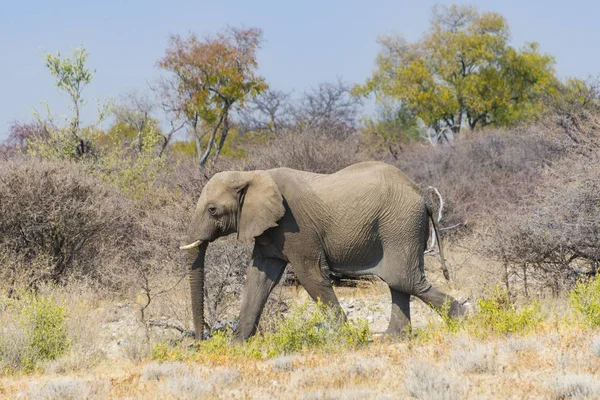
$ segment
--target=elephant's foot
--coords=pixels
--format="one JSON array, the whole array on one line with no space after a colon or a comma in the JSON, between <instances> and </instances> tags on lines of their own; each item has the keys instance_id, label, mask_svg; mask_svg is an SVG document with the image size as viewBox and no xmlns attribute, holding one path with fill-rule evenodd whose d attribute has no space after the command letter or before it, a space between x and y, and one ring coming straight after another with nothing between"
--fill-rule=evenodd
<instances>
[{"instance_id":1,"label":"elephant's foot","mask_svg":"<svg viewBox=\"0 0 600 400\"><path fill-rule=\"evenodd\" d=\"M450 318L454 319L458 319L464 317L466 317L474 313L474 309L472 304L467 301L461 302L454 300L451 304L448 314Z\"/></svg>"},{"instance_id":2,"label":"elephant's foot","mask_svg":"<svg viewBox=\"0 0 600 400\"><path fill-rule=\"evenodd\" d=\"M412 330L411 324L407 323L402 326L399 326L395 324L394 325L390 324L387 329L384 333L384 335L392 337L397 337L403 339L410 337Z\"/></svg>"},{"instance_id":3,"label":"elephant's foot","mask_svg":"<svg viewBox=\"0 0 600 400\"><path fill-rule=\"evenodd\" d=\"M392 305L389 325L385 333L389 335L392 335L404 337L409 336L411 331L410 316L410 295L406 293L390 288L392 295Z\"/></svg>"}]
</instances>

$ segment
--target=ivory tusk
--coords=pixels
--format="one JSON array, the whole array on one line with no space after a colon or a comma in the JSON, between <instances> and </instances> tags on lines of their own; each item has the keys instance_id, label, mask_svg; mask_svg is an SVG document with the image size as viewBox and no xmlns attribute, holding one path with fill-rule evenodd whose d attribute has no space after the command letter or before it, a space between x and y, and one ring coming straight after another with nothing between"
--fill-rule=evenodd
<instances>
[{"instance_id":1,"label":"ivory tusk","mask_svg":"<svg viewBox=\"0 0 600 400\"><path fill-rule=\"evenodd\" d=\"M179 247L180 250L187 250L192 249L198 247L199 247L202 242L202 240L198 240L190 244L182 246Z\"/></svg>"}]
</instances>

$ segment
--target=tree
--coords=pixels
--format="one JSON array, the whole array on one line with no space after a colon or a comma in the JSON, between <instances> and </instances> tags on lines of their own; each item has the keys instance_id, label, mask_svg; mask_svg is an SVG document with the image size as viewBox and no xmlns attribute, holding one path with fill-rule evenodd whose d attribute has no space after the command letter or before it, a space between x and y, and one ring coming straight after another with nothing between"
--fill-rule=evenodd
<instances>
[{"instance_id":1,"label":"tree","mask_svg":"<svg viewBox=\"0 0 600 400\"><path fill-rule=\"evenodd\" d=\"M57 87L68 94L71 100L72 115L67 121L67 126L57 123L54 118L47 104L45 104L47 116L43 119L38 112L34 110L34 117L38 123L42 125L45 135L39 135L28 140L27 151L48 158L80 158L92 153L91 141L85 137L86 132L93 131L97 125L102 122L110 110L111 105L110 101L99 106L97 122L83 129L81 128L80 110L86 103L82 96L82 92L86 85L90 83L93 77L93 71L86 67L87 51L82 46L74 50L70 57L62 58L60 51L55 55L47 52L44 56L45 64L51 75L55 77Z\"/></svg>"},{"instance_id":2,"label":"tree","mask_svg":"<svg viewBox=\"0 0 600 400\"><path fill-rule=\"evenodd\" d=\"M407 143L421 139L423 133L416 118L411 114L409 110L400 103L389 101L384 101L377 104L374 117L364 117L364 129L362 131L362 141L368 146L381 155L382 151L392 156L394 160L398 160L398 151L402 149L401 143Z\"/></svg>"},{"instance_id":3,"label":"tree","mask_svg":"<svg viewBox=\"0 0 600 400\"><path fill-rule=\"evenodd\" d=\"M121 101L114 109L115 122L113 127L119 127L119 130L125 133L131 132L135 135L136 145L138 152L142 153L144 137L148 134L151 129L156 135L157 121L151 116L155 106L147 95L139 93L135 91L131 91L122 97Z\"/></svg>"},{"instance_id":4,"label":"tree","mask_svg":"<svg viewBox=\"0 0 600 400\"><path fill-rule=\"evenodd\" d=\"M28 143L33 140L47 140L49 136L49 133L47 129L47 125L42 124L37 121L24 123L16 121L10 124L8 136L2 145L5 150L11 152L20 151L26 151Z\"/></svg>"},{"instance_id":5,"label":"tree","mask_svg":"<svg viewBox=\"0 0 600 400\"><path fill-rule=\"evenodd\" d=\"M173 73L172 79L163 81L164 96L172 106L172 111L185 119L196 143L200 167L204 166L214 150L213 159L216 161L222 149L230 129L230 114L234 106L243 106L247 99L255 96L267 88L264 79L257 74L257 66L256 53L262 41L262 30L254 28L230 28L214 37L201 40L192 34L185 40L178 35L170 36L170 43L165 55L158 63L159 67ZM208 136L207 141L202 141Z\"/></svg>"},{"instance_id":6,"label":"tree","mask_svg":"<svg viewBox=\"0 0 600 400\"><path fill-rule=\"evenodd\" d=\"M430 28L420 41L411 44L401 37L389 36L380 39L381 49L377 58L377 68L365 84L354 88L354 94L365 95L374 93L378 101L391 98L399 102L426 125L441 135L448 128L456 135L467 125L470 129L490 124L505 125L533 116L541 110L540 96L555 81L553 57L538 53L538 45L531 42L518 51L509 45L509 30L506 20L499 14L492 12L480 13L471 6L452 5L448 7L434 7Z\"/></svg>"},{"instance_id":7,"label":"tree","mask_svg":"<svg viewBox=\"0 0 600 400\"><path fill-rule=\"evenodd\" d=\"M141 93L134 90L123 96L120 103L116 106L114 111L115 121L111 129L114 133L119 133L129 140L136 139L136 147L139 153L144 152L144 141L150 136L157 135L161 137L160 149L157 156L162 157L174 134L184 127L183 123L176 123L168 113L166 118L170 124L169 131L163 131L158 120L154 114L159 105L150 98L147 93ZM153 142L156 140L149 139Z\"/></svg>"},{"instance_id":8,"label":"tree","mask_svg":"<svg viewBox=\"0 0 600 400\"><path fill-rule=\"evenodd\" d=\"M82 47L77 47L73 52L70 58L62 58L59 51L56 56L51 53L46 53L44 56L46 66L49 71L56 79L56 84L58 88L66 92L71 97L73 116L70 125L70 132L76 140L80 140L79 132L80 126L80 107L86 104L81 95L84 86L91 82L94 72L85 67L85 63L88 55L86 50Z\"/></svg>"},{"instance_id":9,"label":"tree","mask_svg":"<svg viewBox=\"0 0 600 400\"><path fill-rule=\"evenodd\" d=\"M247 106L239 110L239 122L238 122L240 133L254 132L257 133L263 132L277 134L284 128L291 123L290 111L292 106L290 100L290 94L278 90L266 89L257 96L249 100Z\"/></svg>"},{"instance_id":10,"label":"tree","mask_svg":"<svg viewBox=\"0 0 600 400\"><path fill-rule=\"evenodd\" d=\"M298 104L293 107L292 112L295 125L303 126L308 130L324 132L328 132L332 135L338 138L345 138L356 129L359 109L361 103L361 99L350 95L350 86L340 80L334 83L321 83L315 88L308 92L304 93Z\"/></svg>"}]
</instances>

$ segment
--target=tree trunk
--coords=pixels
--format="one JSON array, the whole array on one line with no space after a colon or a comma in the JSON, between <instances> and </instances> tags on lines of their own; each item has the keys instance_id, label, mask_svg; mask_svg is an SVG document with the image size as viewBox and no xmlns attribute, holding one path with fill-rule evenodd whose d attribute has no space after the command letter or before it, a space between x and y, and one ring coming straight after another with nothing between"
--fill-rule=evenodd
<instances>
[{"instance_id":1,"label":"tree trunk","mask_svg":"<svg viewBox=\"0 0 600 400\"><path fill-rule=\"evenodd\" d=\"M229 108L227 107L224 111L223 127L222 128L221 132L221 136L216 150L213 163L216 163L220 154L221 150L223 147L229 131L229 127L228 112Z\"/></svg>"},{"instance_id":2,"label":"tree trunk","mask_svg":"<svg viewBox=\"0 0 600 400\"><path fill-rule=\"evenodd\" d=\"M78 101L77 99L73 99L74 103L74 112L75 114L73 120L71 124L71 131L73 135L75 140L79 140L80 138L78 134L80 121L80 112L79 108Z\"/></svg>"},{"instance_id":3,"label":"tree trunk","mask_svg":"<svg viewBox=\"0 0 600 400\"><path fill-rule=\"evenodd\" d=\"M194 139L196 146L197 153L199 166L202 170L203 166L202 161L202 156L203 152L202 150L200 138L197 133L195 129L194 130Z\"/></svg>"},{"instance_id":4,"label":"tree trunk","mask_svg":"<svg viewBox=\"0 0 600 400\"><path fill-rule=\"evenodd\" d=\"M200 161L200 166L202 169L205 165L210 155L210 153L214 144L216 135L223 122L225 114L222 114L218 122L214 127L212 131L211 136L208 143L205 151L203 155L201 156Z\"/></svg>"}]
</instances>

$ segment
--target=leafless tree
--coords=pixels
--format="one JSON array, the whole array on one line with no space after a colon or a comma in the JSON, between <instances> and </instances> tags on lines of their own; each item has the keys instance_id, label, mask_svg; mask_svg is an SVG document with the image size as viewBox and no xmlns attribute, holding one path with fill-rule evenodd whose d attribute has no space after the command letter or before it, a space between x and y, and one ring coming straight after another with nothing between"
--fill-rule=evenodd
<instances>
[{"instance_id":1,"label":"leafless tree","mask_svg":"<svg viewBox=\"0 0 600 400\"><path fill-rule=\"evenodd\" d=\"M339 79L336 83L323 83L319 85L314 89L305 93L293 109L292 112L295 124L304 126L310 130L331 132L336 138L345 138L357 129L361 100L350 95L350 86Z\"/></svg>"},{"instance_id":2,"label":"leafless tree","mask_svg":"<svg viewBox=\"0 0 600 400\"><path fill-rule=\"evenodd\" d=\"M290 112L292 107L290 94L277 90L268 89L256 97L250 100L246 106L238 110L239 120L238 125L242 134L250 132L263 132L277 134L292 122Z\"/></svg>"},{"instance_id":3,"label":"leafless tree","mask_svg":"<svg viewBox=\"0 0 600 400\"><path fill-rule=\"evenodd\" d=\"M117 123L122 122L135 129L137 138L137 147L139 152L142 152L143 144L143 136L144 130L150 125L155 105L146 93L142 93L134 89L123 96L119 105L115 107L114 113L116 118Z\"/></svg>"},{"instance_id":4,"label":"leafless tree","mask_svg":"<svg viewBox=\"0 0 600 400\"><path fill-rule=\"evenodd\" d=\"M161 135L162 139L161 147L159 153L159 158L163 155L174 134L183 128L184 123L178 120L164 103L158 102L152 99L148 93L133 90L122 97L120 104L116 107L114 112L117 122L122 122L133 128L136 132L138 152L142 152L145 131L158 122L156 114L160 109L164 112L166 121L171 125L166 131L159 129L155 129L154 133Z\"/></svg>"},{"instance_id":5,"label":"leafless tree","mask_svg":"<svg viewBox=\"0 0 600 400\"><path fill-rule=\"evenodd\" d=\"M33 122L21 122L15 121L10 125L7 139L3 142L2 147L8 151L19 151L25 149L29 140L36 138L41 139L49 137L47 126L37 121Z\"/></svg>"}]
</instances>

